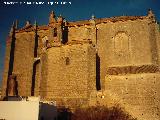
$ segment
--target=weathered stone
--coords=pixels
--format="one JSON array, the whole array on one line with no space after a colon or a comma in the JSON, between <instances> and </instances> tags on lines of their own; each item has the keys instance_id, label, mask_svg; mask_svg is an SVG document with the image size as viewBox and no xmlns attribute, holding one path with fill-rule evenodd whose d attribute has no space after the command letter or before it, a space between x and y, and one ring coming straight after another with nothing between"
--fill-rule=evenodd
<instances>
[{"instance_id":1,"label":"weathered stone","mask_svg":"<svg viewBox=\"0 0 160 120\"><path fill-rule=\"evenodd\" d=\"M8 85L8 91L7 95L10 96L17 96L17 89L16 76L12 75L9 76Z\"/></svg>"},{"instance_id":2,"label":"weathered stone","mask_svg":"<svg viewBox=\"0 0 160 120\"><path fill-rule=\"evenodd\" d=\"M18 84L18 94L21 96L40 96L41 100L52 100L59 106L63 106L72 107L86 105L94 105L98 104L107 105L119 104L124 107L135 117L144 120L159 120L160 98L159 82L160 76L159 72L160 60L160 39L159 26L156 22L153 12L149 11L147 16L125 16L99 19L95 18L88 20L72 22L67 22L63 20L63 17L59 17L57 21L55 18L55 14L52 12L49 19L49 25L43 26L34 26L30 25L17 30L13 29L7 41L6 48L5 64L4 69L2 91L2 96L6 95L8 79L9 75L14 74L16 75ZM13 40L15 40L15 49L13 49ZM13 69L11 69L11 60L13 63ZM14 57L11 57L11 53L14 53Z\"/></svg>"}]
</instances>

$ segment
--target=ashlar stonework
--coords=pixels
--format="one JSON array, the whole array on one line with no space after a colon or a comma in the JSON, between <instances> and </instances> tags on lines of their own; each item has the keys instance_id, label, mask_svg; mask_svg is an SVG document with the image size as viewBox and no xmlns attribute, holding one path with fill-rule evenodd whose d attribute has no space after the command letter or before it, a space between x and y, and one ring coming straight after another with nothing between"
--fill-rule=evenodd
<instances>
[{"instance_id":1,"label":"ashlar stonework","mask_svg":"<svg viewBox=\"0 0 160 120\"><path fill-rule=\"evenodd\" d=\"M160 61L160 37L159 26L156 21L153 12L149 9L147 16L124 16L98 19L93 17L89 20L70 22L66 21L61 15L56 19L54 12L51 12L48 25L38 26L36 23L33 25L26 21L26 25L22 28L18 29L16 24L13 24L9 35L6 42L5 67L4 65L2 92L2 96L18 95L23 96L39 96L41 100L54 101L57 106L63 106L70 107L94 105L98 104L111 106L115 104L119 104L123 107L133 116L142 120L160 120L160 75L159 71ZM15 89L15 85L11 87L10 76L15 78L13 83L17 84L16 89L16 93L9 94L11 88Z\"/></svg>"}]
</instances>

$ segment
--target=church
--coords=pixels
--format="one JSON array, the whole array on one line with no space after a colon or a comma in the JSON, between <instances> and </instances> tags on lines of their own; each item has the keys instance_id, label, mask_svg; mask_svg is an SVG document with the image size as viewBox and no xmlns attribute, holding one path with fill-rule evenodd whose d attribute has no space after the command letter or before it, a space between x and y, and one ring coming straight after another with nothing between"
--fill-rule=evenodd
<instances>
[{"instance_id":1,"label":"church","mask_svg":"<svg viewBox=\"0 0 160 120\"><path fill-rule=\"evenodd\" d=\"M159 90L160 82L160 34L160 30L154 14L150 9L146 16L125 16L106 18L95 18L93 15L90 20L85 20L72 22L68 21L61 16L56 17L54 12L52 11L49 16L49 24L40 26L36 24L31 24L28 20L23 28L18 28L16 21L12 26L6 42L5 62L4 67L2 89L2 96L35 96L40 97L41 100L54 101L57 106L64 106L71 107L88 105L90 106L98 104L105 105L110 105L119 104L124 107L130 114L141 119L154 120L160 120L160 88Z\"/></svg>"}]
</instances>

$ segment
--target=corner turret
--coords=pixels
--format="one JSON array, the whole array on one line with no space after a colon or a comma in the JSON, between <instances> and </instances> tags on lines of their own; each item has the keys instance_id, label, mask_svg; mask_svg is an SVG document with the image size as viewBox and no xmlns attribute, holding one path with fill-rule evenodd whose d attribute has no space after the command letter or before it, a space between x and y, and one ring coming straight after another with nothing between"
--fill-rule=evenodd
<instances>
[{"instance_id":1,"label":"corner turret","mask_svg":"<svg viewBox=\"0 0 160 120\"><path fill-rule=\"evenodd\" d=\"M58 23L62 23L63 21L63 17L60 15L57 20Z\"/></svg>"},{"instance_id":2,"label":"corner turret","mask_svg":"<svg viewBox=\"0 0 160 120\"><path fill-rule=\"evenodd\" d=\"M92 20L96 19L95 18L94 14L92 14Z\"/></svg>"},{"instance_id":3,"label":"corner turret","mask_svg":"<svg viewBox=\"0 0 160 120\"><path fill-rule=\"evenodd\" d=\"M18 20L16 20L15 23L15 29L18 29Z\"/></svg>"},{"instance_id":4,"label":"corner turret","mask_svg":"<svg viewBox=\"0 0 160 120\"><path fill-rule=\"evenodd\" d=\"M31 25L30 22L31 21L26 21L26 23L25 27L27 27Z\"/></svg>"},{"instance_id":5,"label":"corner turret","mask_svg":"<svg viewBox=\"0 0 160 120\"><path fill-rule=\"evenodd\" d=\"M51 24L56 23L55 14L53 11L50 13L49 20L49 24Z\"/></svg>"},{"instance_id":6,"label":"corner turret","mask_svg":"<svg viewBox=\"0 0 160 120\"><path fill-rule=\"evenodd\" d=\"M148 11L148 18L155 22L156 20L155 21L155 16L152 10L150 8Z\"/></svg>"},{"instance_id":7,"label":"corner turret","mask_svg":"<svg viewBox=\"0 0 160 120\"><path fill-rule=\"evenodd\" d=\"M95 18L97 18L92 14L90 21L92 27L91 28L92 32L91 33L92 44L95 46L97 43L97 31Z\"/></svg>"},{"instance_id":8,"label":"corner turret","mask_svg":"<svg viewBox=\"0 0 160 120\"><path fill-rule=\"evenodd\" d=\"M15 28L15 22L13 22L13 23L10 30L9 35L10 36L12 36L14 34Z\"/></svg>"}]
</instances>

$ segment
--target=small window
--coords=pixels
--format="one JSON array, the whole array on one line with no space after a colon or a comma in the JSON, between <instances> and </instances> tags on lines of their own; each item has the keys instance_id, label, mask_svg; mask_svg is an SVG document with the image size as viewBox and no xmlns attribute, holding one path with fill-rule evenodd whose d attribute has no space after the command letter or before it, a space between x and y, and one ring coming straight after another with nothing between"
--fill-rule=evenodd
<instances>
[{"instance_id":1,"label":"small window","mask_svg":"<svg viewBox=\"0 0 160 120\"><path fill-rule=\"evenodd\" d=\"M57 37L57 27L56 29L55 27L53 33L54 31L53 36L53 37Z\"/></svg>"},{"instance_id":2,"label":"small window","mask_svg":"<svg viewBox=\"0 0 160 120\"><path fill-rule=\"evenodd\" d=\"M69 65L70 64L70 60L69 57L66 57L66 65Z\"/></svg>"},{"instance_id":3,"label":"small window","mask_svg":"<svg viewBox=\"0 0 160 120\"><path fill-rule=\"evenodd\" d=\"M48 40L46 40L45 45L45 47L48 47L48 42L49 44Z\"/></svg>"}]
</instances>

